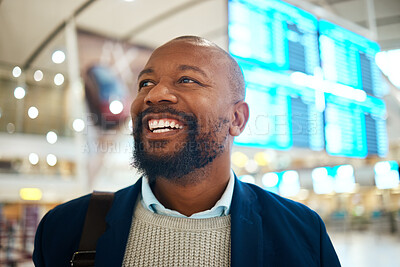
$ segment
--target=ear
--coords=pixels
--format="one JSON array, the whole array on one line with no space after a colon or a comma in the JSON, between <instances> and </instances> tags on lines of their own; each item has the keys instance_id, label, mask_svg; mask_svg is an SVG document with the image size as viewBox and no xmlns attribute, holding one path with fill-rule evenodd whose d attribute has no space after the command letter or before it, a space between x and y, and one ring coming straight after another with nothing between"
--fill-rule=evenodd
<instances>
[{"instance_id":1,"label":"ear","mask_svg":"<svg viewBox=\"0 0 400 267\"><path fill-rule=\"evenodd\" d=\"M249 108L247 103L243 101L239 101L241 102L236 103L234 107L233 119L230 128L229 132L231 136L236 136L240 135L243 131L248 120L249 116Z\"/></svg>"}]
</instances>

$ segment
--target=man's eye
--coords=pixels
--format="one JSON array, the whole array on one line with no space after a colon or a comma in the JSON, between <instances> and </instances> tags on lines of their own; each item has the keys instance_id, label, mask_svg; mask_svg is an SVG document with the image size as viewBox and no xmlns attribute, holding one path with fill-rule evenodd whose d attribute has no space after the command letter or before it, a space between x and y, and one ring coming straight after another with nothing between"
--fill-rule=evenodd
<instances>
[{"instance_id":1,"label":"man's eye","mask_svg":"<svg viewBox=\"0 0 400 267\"><path fill-rule=\"evenodd\" d=\"M181 83L200 83L195 80L185 77L182 78L178 81Z\"/></svg>"},{"instance_id":2,"label":"man's eye","mask_svg":"<svg viewBox=\"0 0 400 267\"><path fill-rule=\"evenodd\" d=\"M139 83L139 89L143 88L144 87L150 86L154 84L153 82L146 80L145 80Z\"/></svg>"}]
</instances>

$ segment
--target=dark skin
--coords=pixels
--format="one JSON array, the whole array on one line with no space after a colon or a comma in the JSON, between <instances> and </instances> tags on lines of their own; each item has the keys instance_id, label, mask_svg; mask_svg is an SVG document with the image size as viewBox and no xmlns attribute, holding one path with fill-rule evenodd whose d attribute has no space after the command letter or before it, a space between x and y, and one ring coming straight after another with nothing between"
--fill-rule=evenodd
<instances>
[{"instance_id":1,"label":"dark skin","mask_svg":"<svg viewBox=\"0 0 400 267\"><path fill-rule=\"evenodd\" d=\"M198 118L200 134L215 130L215 123L223 118L226 122L214 136L216 140L224 145L225 149L209 164L188 174L179 181L197 181L193 183L179 183L158 176L152 188L155 196L165 207L189 216L195 213L211 209L221 197L229 181L231 164L230 160L233 138L242 132L248 119L249 114L248 105L232 93L229 81L229 61L225 55L213 45L185 40L176 40L168 43L155 50L138 79L138 93L136 99L132 102L131 112L133 123L139 113L152 106L166 105L180 111L194 114ZM162 150L158 150L150 153L170 155L179 149L187 134L185 124L182 129L161 133L153 133L146 128L147 122L143 122L143 143L145 149L149 149L151 141L164 141L165 145ZM168 114L151 114L142 119L145 121L149 119L180 119Z\"/></svg>"}]
</instances>

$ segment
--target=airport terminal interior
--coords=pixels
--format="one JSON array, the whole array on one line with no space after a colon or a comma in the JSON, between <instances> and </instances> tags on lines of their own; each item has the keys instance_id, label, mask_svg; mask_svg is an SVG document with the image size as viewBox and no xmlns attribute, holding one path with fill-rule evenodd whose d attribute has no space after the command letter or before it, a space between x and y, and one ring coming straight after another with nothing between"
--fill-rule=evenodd
<instances>
[{"instance_id":1,"label":"airport terminal interior","mask_svg":"<svg viewBox=\"0 0 400 267\"><path fill-rule=\"evenodd\" d=\"M131 166L133 145L130 106L137 92L137 77L154 49L173 38L184 35L201 36L219 45L236 59L244 73L246 85L246 101L250 107L250 117L245 131L235 139L231 157L232 168L240 180L302 203L316 211L324 221L341 263L344 267L400 266L400 193L399 176L400 140L400 0L56 0L0 0L0 266L34 266L31 259L36 228L44 214L57 205L95 190L115 191L132 184L142 175Z\"/></svg>"}]
</instances>

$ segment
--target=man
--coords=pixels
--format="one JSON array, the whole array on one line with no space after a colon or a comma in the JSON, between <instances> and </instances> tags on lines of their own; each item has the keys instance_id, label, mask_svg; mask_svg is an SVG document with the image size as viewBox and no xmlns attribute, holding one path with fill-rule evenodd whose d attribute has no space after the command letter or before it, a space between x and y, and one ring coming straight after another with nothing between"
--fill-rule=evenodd
<instances>
[{"instance_id":1,"label":"man","mask_svg":"<svg viewBox=\"0 0 400 267\"><path fill-rule=\"evenodd\" d=\"M267 192L256 186L240 182L230 169L230 156L232 149L233 138L243 131L249 115L248 107L244 100L244 79L239 67L231 56L213 43L199 37L186 36L175 39L156 49L138 78L138 94L131 107L135 144L133 165L143 172L143 177L134 185L117 192L107 218L108 228L98 241L96 249L96 266L302 266L341 266L320 217L308 208L300 204ZM37 266L68 266L73 253L77 250L86 211L88 206L89 196L85 196L54 208L44 217L38 229L35 242L34 261Z\"/></svg>"}]
</instances>

